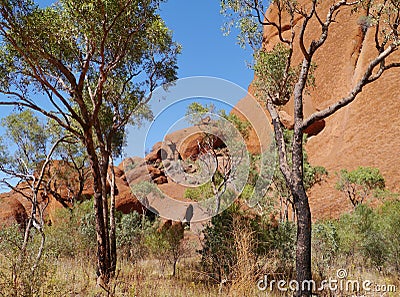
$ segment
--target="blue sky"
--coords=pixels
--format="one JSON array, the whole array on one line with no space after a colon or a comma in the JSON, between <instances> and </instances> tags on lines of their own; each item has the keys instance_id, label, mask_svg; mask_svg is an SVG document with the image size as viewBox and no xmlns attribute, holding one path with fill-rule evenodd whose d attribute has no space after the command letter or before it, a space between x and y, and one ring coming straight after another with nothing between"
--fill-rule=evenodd
<instances>
[{"instance_id":1,"label":"blue sky","mask_svg":"<svg viewBox=\"0 0 400 297\"><path fill-rule=\"evenodd\" d=\"M235 32L228 36L224 36L221 29L225 20L220 13L220 2L216 0L170 0L160 6L160 13L167 25L173 32L174 39L182 45L182 52L178 59L178 78L182 78L194 76L208 76L220 78L233 82L246 90L252 79L254 73L246 65L252 61L252 53L250 49L246 50L237 45ZM161 141L166 128L185 115L185 106L180 103L168 109L168 114L158 117L152 131L146 140L146 150L157 141ZM128 145L125 151L126 156L138 155L143 156L143 144L137 142L138 136L142 136L146 131L133 129L129 129L128 140ZM157 126L161 128L158 134L154 131ZM186 100L187 105L194 100Z\"/></svg>"},{"instance_id":2,"label":"blue sky","mask_svg":"<svg viewBox=\"0 0 400 297\"><path fill-rule=\"evenodd\" d=\"M219 77L233 82L245 88L247 88L252 79L253 74L251 70L247 68L246 61L251 61L252 57L250 50L244 50L236 44L236 37L234 34L226 37L222 35L221 27L224 22L224 18L220 13L220 4L218 0L171 0L161 5L161 15L169 28L173 31L175 39L183 45L183 50L178 60L179 70L178 74L180 78L190 76L202 75Z\"/></svg>"},{"instance_id":3,"label":"blue sky","mask_svg":"<svg viewBox=\"0 0 400 297\"><path fill-rule=\"evenodd\" d=\"M221 29L225 19L220 14L220 4L218 0L170 0L161 4L160 13L169 28L173 31L174 39L182 45L182 52L178 59L178 78L183 78L193 76L209 76L221 78L233 82L246 90L252 79L253 73L247 66L247 62L251 62L252 54L250 50L245 50L236 44L236 38L235 34L228 36L223 36ZM128 155L138 154L144 147L139 145L128 143L128 147L126 151ZM178 120L184 113L185 109L181 107L173 111L174 115ZM11 112L12 108L1 107L0 112L0 117L4 117ZM46 0L37 2L42 6L49 5L55 1ZM172 121L170 117L168 123L168 120L161 121L160 125L165 125ZM155 142L158 135L153 135L153 139L149 142ZM0 135L3 134L2 128L0 128ZM169 117L164 115L164 119Z\"/></svg>"}]
</instances>

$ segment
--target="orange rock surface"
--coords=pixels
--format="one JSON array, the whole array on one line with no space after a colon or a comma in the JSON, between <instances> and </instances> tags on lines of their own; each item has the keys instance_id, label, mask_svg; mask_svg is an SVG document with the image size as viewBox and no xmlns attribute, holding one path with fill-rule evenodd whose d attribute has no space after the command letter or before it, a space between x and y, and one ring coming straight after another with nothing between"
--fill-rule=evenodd
<instances>
[{"instance_id":1,"label":"orange rock surface","mask_svg":"<svg viewBox=\"0 0 400 297\"><path fill-rule=\"evenodd\" d=\"M330 174L327 182L313 187L309 194L312 211L314 219L330 217L336 217L341 213L352 208L350 204L334 187L336 180L335 173L344 168L351 170L359 166L371 166L379 168L385 179L389 189L393 191L400 191L400 119L399 115L400 107L400 69L390 69L378 80L365 87L353 103L326 119L324 127L320 124L318 134L310 138L306 146L311 164L324 166ZM306 117L315 111L323 109L347 95L360 77L369 62L377 53L374 41L374 29L370 27L364 39L357 21L363 13L352 14L349 8L343 8L330 28L328 39L315 55L314 60L317 66L315 73L316 85L304 99L304 112ZM271 49L278 42L277 29L266 28L264 32L264 48ZM321 30L315 19L309 25L305 35L306 46L314 38L318 37ZM317 11L321 17L326 15L327 9L334 1L321 1ZM285 121L289 123L293 113L293 99L284 108ZM298 46L294 46L294 62L300 63L302 56ZM271 20L277 20L277 13L273 8L266 13ZM237 106L246 106L246 97ZM308 5L309 1L299 0L299 4ZM290 23L287 17L282 20L285 25ZM301 24L301 19L297 19L297 29ZM394 53L399 61L400 54Z\"/></svg>"}]
</instances>

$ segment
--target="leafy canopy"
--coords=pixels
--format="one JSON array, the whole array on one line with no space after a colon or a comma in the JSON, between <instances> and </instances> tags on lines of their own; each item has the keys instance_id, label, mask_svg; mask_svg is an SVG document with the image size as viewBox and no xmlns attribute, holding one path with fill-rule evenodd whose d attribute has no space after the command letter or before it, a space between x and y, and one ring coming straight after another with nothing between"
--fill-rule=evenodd
<instances>
[{"instance_id":1,"label":"leafy canopy","mask_svg":"<svg viewBox=\"0 0 400 297\"><path fill-rule=\"evenodd\" d=\"M171 33L157 13L160 0L144 0L126 1L118 0L88 1L62 0L49 7L41 8L33 2L28 0L19 1L9 0L0 2L0 34L3 40L0 49L0 92L18 100L14 104L34 109L55 120L58 124L80 136L81 128L88 129L93 126L100 126L102 134L116 134L116 130L123 128L134 113L139 104L147 101L146 93L151 92L159 83L168 83L176 78L176 57L181 47L173 41ZM74 119L79 125L74 124Z\"/></svg>"},{"instance_id":2,"label":"leafy canopy","mask_svg":"<svg viewBox=\"0 0 400 297\"><path fill-rule=\"evenodd\" d=\"M44 161L45 158L50 145L50 134L47 123L39 120L39 118L30 110L26 110L19 113L12 113L1 120L1 125L5 130L5 137L1 141L1 159L0 170L7 172L12 172L22 174L33 174L39 162Z\"/></svg>"},{"instance_id":3,"label":"leafy canopy","mask_svg":"<svg viewBox=\"0 0 400 297\"><path fill-rule=\"evenodd\" d=\"M376 190L383 189L385 188L385 181L378 168L368 167L363 167L361 166L356 169L352 171L350 171L343 169L339 172L338 176L339 178L336 184L336 189L343 192L350 200L355 207L360 204Z\"/></svg>"}]
</instances>

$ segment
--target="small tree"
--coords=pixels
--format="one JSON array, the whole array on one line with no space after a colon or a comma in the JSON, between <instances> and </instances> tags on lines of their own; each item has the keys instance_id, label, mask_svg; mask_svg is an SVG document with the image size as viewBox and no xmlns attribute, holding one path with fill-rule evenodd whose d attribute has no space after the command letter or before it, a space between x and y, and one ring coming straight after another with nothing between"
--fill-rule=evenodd
<instances>
[{"instance_id":1,"label":"small tree","mask_svg":"<svg viewBox=\"0 0 400 297\"><path fill-rule=\"evenodd\" d=\"M172 265L173 271L172 276L176 275L178 261L186 254L188 248L185 244L184 239L184 231L183 224L179 222L172 223L172 221L167 221L158 229L154 229L152 233L148 234L146 238L146 243L155 257L159 259L164 270L164 265L169 261Z\"/></svg>"},{"instance_id":2,"label":"small tree","mask_svg":"<svg viewBox=\"0 0 400 297\"><path fill-rule=\"evenodd\" d=\"M222 208L221 206L227 206L238 191L238 187L244 187L246 181L242 179L245 177L244 171L249 159L243 138L248 137L248 131L249 125L247 121L242 121L235 115L227 115L224 110L216 111L215 106L211 104L203 106L199 103L195 102L188 106L186 115L191 123L196 125L203 130L201 138L198 142L198 148L199 154L196 161L204 176L210 176L210 182L202 187L210 187L212 196L215 200L215 205L210 214L218 214ZM204 197L205 194L209 194L210 191L204 190L200 186L198 190L202 191L196 196L202 196L206 199L211 197ZM188 190L187 197L196 195L196 190Z\"/></svg>"},{"instance_id":3,"label":"small tree","mask_svg":"<svg viewBox=\"0 0 400 297\"><path fill-rule=\"evenodd\" d=\"M40 243L36 251L36 256L30 268L32 275L33 275L41 260L45 244L46 237L44 232L45 218L45 211L50 201L46 189L46 172L51 164L52 158L56 148L66 137L52 141L47 124L42 122L34 115L32 111L28 110L20 113L13 113L3 119L1 123L5 130L6 139L1 139L0 148L0 170L5 176L0 182L21 195L30 202L30 208L21 246L19 248L20 251L19 258L20 263L33 256L26 254L28 250L28 246L32 241L35 234L32 230L34 229L40 237Z\"/></svg>"},{"instance_id":4,"label":"small tree","mask_svg":"<svg viewBox=\"0 0 400 297\"><path fill-rule=\"evenodd\" d=\"M385 181L378 168L366 167L359 167L353 171L349 171L345 169L341 170L338 175L339 179L336 184L336 189L343 192L346 196L351 202L354 207L358 205L363 203L367 198L370 198L375 190L381 190L385 188Z\"/></svg>"}]
</instances>

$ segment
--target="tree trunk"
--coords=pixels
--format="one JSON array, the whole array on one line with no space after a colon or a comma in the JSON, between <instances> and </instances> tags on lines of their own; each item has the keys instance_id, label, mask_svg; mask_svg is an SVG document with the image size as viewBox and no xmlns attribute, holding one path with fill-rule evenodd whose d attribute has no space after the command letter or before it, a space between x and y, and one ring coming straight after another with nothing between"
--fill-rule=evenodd
<instances>
[{"instance_id":1,"label":"tree trunk","mask_svg":"<svg viewBox=\"0 0 400 297\"><path fill-rule=\"evenodd\" d=\"M303 172L304 168L303 159L303 121L304 117L303 108L303 93L306 83L311 62L304 58L302 65L299 80L296 84L294 90L294 129L292 149L292 171L291 190L293 197L294 207L297 218L297 233L296 256L296 278L299 289L296 295L299 297L307 296L311 296L312 288L309 288L309 283L312 279L311 264L311 213L307 195L305 191L303 180L304 180Z\"/></svg>"},{"instance_id":2,"label":"tree trunk","mask_svg":"<svg viewBox=\"0 0 400 297\"><path fill-rule=\"evenodd\" d=\"M106 242L105 241L106 248L107 254L106 252L106 257L107 257L106 261L108 264L107 271L108 269L108 275L110 275L111 271L110 267L111 263L110 241L109 232L109 215L108 198L107 183L107 179L109 160L109 156L107 155L102 155L101 173L102 195L102 202L104 226L105 230L104 229Z\"/></svg>"},{"instance_id":3,"label":"tree trunk","mask_svg":"<svg viewBox=\"0 0 400 297\"><path fill-rule=\"evenodd\" d=\"M297 294L297 296L311 296L312 287L309 289L309 283L312 279L311 266L311 213L306 193L303 185L302 184L293 188L293 196L295 200L295 208L297 215L297 232L296 255L296 279L300 290Z\"/></svg>"},{"instance_id":4,"label":"tree trunk","mask_svg":"<svg viewBox=\"0 0 400 297\"><path fill-rule=\"evenodd\" d=\"M177 260L174 259L173 264L173 272L172 276L175 277L176 276L176 272Z\"/></svg>"},{"instance_id":5,"label":"tree trunk","mask_svg":"<svg viewBox=\"0 0 400 297\"><path fill-rule=\"evenodd\" d=\"M109 261L107 245L107 238L106 225L104 224L103 201L103 190L101 178L101 170L99 162L96 151L94 145L92 135L90 129L89 131L85 131L84 140L87 151L89 158L90 167L93 179L94 201L95 220L97 247L97 265L98 285L107 284L109 280Z\"/></svg>"},{"instance_id":6,"label":"tree trunk","mask_svg":"<svg viewBox=\"0 0 400 297\"><path fill-rule=\"evenodd\" d=\"M109 181L111 189L110 192L110 247L110 266L111 274L115 274L114 273L116 269L117 258L116 243L116 236L115 213L115 173L113 159L111 155L110 158L110 168L111 178Z\"/></svg>"}]
</instances>

